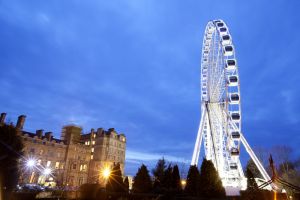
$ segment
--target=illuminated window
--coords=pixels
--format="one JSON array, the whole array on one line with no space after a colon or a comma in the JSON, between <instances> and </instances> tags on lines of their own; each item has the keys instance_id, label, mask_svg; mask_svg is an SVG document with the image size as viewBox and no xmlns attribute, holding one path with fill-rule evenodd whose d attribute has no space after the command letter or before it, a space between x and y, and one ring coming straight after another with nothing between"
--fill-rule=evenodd
<instances>
[{"instance_id":1,"label":"illuminated window","mask_svg":"<svg viewBox=\"0 0 300 200\"><path fill-rule=\"evenodd\" d=\"M90 159L91 157L91 161L93 159L93 155L91 155Z\"/></svg>"},{"instance_id":2,"label":"illuminated window","mask_svg":"<svg viewBox=\"0 0 300 200\"><path fill-rule=\"evenodd\" d=\"M90 145L90 141L89 142L88 140L87 145Z\"/></svg>"},{"instance_id":3,"label":"illuminated window","mask_svg":"<svg viewBox=\"0 0 300 200\"><path fill-rule=\"evenodd\" d=\"M58 169L59 167L59 162L56 162L55 164L55 168Z\"/></svg>"},{"instance_id":4,"label":"illuminated window","mask_svg":"<svg viewBox=\"0 0 300 200\"><path fill-rule=\"evenodd\" d=\"M39 153L41 156L43 154L44 150L42 148Z\"/></svg>"},{"instance_id":5,"label":"illuminated window","mask_svg":"<svg viewBox=\"0 0 300 200\"><path fill-rule=\"evenodd\" d=\"M84 170L83 169L83 165L80 165L80 171Z\"/></svg>"},{"instance_id":6,"label":"illuminated window","mask_svg":"<svg viewBox=\"0 0 300 200\"><path fill-rule=\"evenodd\" d=\"M85 170L87 169L87 165L85 163L83 166L84 171Z\"/></svg>"},{"instance_id":7,"label":"illuminated window","mask_svg":"<svg viewBox=\"0 0 300 200\"><path fill-rule=\"evenodd\" d=\"M94 148L93 149L92 147L91 152L94 152Z\"/></svg>"},{"instance_id":8,"label":"illuminated window","mask_svg":"<svg viewBox=\"0 0 300 200\"><path fill-rule=\"evenodd\" d=\"M37 165L41 165L41 161L40 159L37 161Z\"/></svg>"},{"instance_id":9,"label":"illuminated window","mask_svg":"<svg viewBox=\"0 0 300 200\"><path fill-rule=\"evenodd\" d=\"M96 136L96 134L93 134L93 138L97 137Z\"/></svg>"},{"instance_id":10,"label":"illuminated window","mask_svg":"<svg viewBox=\"0 0 300 200\"><path fill-rule=\"evenodd\" d=\"M46 167L47 166L48 168L51 164L51 161L47 161Z\"/></svg>"},{"instance_id":11,"label":"illuminated window","mask_svg":"<svg viewBox=\"0 0 300 200\"><path fill-rule=\"evenodd\" d=\"M92 145L95 145L95 141L92 141Z\"/></svg>"}]
</instances>

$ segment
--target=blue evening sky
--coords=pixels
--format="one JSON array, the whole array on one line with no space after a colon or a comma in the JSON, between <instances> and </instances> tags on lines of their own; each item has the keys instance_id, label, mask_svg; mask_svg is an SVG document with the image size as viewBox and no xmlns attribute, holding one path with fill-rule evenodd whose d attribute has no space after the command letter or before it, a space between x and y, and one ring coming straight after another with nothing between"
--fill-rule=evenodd
<instances>
[{"instance_id":1,"label":"blue evening sky","mask_svg":"<svg viewBox=\"0 0 300 200\"><path fill-rule=\"evenodd\" d=\"M162 156L173 162L190 162L200 118L200 64L203 33L207 22L212 19L224 18L230 29L237 54L241 84L243 131L250 145L254 147L268 147L280 144L291 145L296 155L300 155L300 83L300 50L300 0L254 0L250 1L228 0L206 0L108 0L83 1L77 0L18 0L0 0L0 112L8 112L7 118L15 122L18 115L25 114L27 118L24 129L33 132L37 129L54 132L55 136L59 137L63 125L73 123L82 126L86 133L92 128L102 127L106 129L112 127L127 136L126 174L135 174L138 166L143 162L151 166Z\"/></svg>"}]
</instances>

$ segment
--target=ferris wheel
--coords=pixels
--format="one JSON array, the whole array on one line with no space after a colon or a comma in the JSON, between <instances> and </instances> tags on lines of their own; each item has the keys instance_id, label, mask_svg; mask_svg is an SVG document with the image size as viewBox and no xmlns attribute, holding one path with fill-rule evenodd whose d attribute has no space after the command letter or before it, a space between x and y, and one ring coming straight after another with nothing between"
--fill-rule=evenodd
<instances>
[{"instance_id":1,"label":"ferris wheel","mask_svg":"<svg viewBox=\"0 0 300 200\"><path fill-rule=\"evenodd\" d=\"M240 85L240 80L238 72L238 64L235 55L235 50L229 30L227 26L223 20L214 20L208 22L205 31L203 42L201 66L201 119L198 132L193 155L191 165L197 165L198 163L202 141L203 141L205 154L206 159L211 160L217 170L225 188L234 187L240 190L247 189L246 181L240 161L240 147L242 143L266 181L270 181L270 178L250 147L246 140L242 134L242 121Z\"/></svg>"}]
</instances>

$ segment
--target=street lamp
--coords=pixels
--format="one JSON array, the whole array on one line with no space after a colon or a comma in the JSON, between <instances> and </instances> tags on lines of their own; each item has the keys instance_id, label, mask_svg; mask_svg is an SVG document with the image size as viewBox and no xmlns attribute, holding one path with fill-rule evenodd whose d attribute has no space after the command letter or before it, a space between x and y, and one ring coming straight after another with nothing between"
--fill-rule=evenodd
<instances>
[{"instance_id":1,"label":"street lamp","mask_svg":"<svg viewBox=\"0 0 300 200\"><path fill-rule=\"evenodd\" d=\"M111 173L111 171L109 167L105 167L102 172L102 176L106 179L108 179Z\"/></svg>"},{"instance_id":2,"label":"street lamp","mask_svg":"<svg viewBox=\"0 0 300 200\"><path fill-rule=\"evenodd\" d=\"M29 158L28 161L27 159L25 164L27 168L31 171L30 180L29 178L29 183L32 183L33 181L35 172L34 171L34 167L36 167L36 160L32 158Z\"/></svg>"},{"instance_id":3,"label":"street lamp","mask_svg":"<svg viewBox=\"0 0 300 200\"><path fill-rule=\"evenodd\" d=\"M45 168L43 171L43 175L47 177L48 176L51 174L52 170L49 168Z\"/></svg>"},{"instance_id":4,"label":"street lamp","mask_svg":"<svg viewBox=\"0 0 300 200\"><path fill-rule=\"evenodd\" d=\"M29 168L33 168L36 164L36 160L34 159L30 159L26 161L26 166Z\"/></svg>"}]
</instances>

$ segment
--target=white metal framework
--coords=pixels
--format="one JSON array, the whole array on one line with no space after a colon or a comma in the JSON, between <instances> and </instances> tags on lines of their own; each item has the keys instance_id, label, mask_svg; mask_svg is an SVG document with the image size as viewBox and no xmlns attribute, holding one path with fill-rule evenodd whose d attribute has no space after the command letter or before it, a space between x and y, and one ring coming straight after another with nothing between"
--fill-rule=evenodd
<instances>
[{"instance_id":1,"label":"white metal framework","mask_svg":"<svg viewBox=\"0 0 300 200\"><path fill-rule=\"evenodd\" d=\"M240 144L242 143L262 174L265 181L269 181L270 178L250 147L243 135L241 131L241 118L242 120L241 106L240 83L238 71L237 61L235 57L235 49L232 42L232 38L229 32L228 28L223 20L214 20L207 23L203 42L201 68L201 119L197 136L191 164L196 166L198 163L202 140L203 140L206 159L211 160L218 171L223 184L226 189L231 188L236 188L240 190L246 189L246 181L239 158L240 152Z\"/></svg>"}]
</instances>

